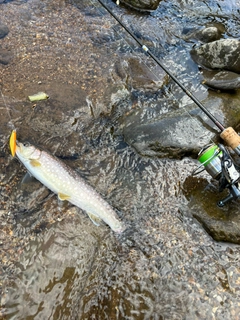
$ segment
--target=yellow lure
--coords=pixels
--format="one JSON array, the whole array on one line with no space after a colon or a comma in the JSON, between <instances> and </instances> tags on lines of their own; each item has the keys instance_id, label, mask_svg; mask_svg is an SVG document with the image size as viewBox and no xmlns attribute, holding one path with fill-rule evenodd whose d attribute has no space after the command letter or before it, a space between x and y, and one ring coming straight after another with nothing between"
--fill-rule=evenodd
<instances>
[{"instance_id":1,"label":"yellow lure","mask_svg":"<svg viewBox=\"0 0 240 320\"><path fill-rule=\"evenodd\" d=\"M11 153L14 158L16 151L16 130L14 129L11 134L9 142L10 148Z\"/></svg>"}]
</instances>

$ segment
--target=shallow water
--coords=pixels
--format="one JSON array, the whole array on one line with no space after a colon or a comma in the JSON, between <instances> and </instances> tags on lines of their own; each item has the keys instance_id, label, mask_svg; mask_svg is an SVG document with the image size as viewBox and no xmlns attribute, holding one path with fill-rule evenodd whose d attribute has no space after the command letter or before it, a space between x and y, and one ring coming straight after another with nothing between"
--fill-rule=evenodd
<instances>
[{"instance_id":1,"label":"shallow water","mask_svg":"<svg viewBox=\"0 0 240 320\"><path fill-rule=\"evenodd\" d=\"M185 180L196 166L196 161L187 158L180 160L142 158L124 142L121 135L119 117L131 110L135 99L127 92L125 83L114 75L114 64L121 55L141 56L144 62L158 76L159 67L141 52L134 42L102 8L97 1L32 1L11 1L0 5L2 20L10 29L9 35L1 41L1 45L13 53L13 60L6 66L0 65L2 73L2 90L10 115L10 121L3 98L0 102L1 178L1 203L0 220L2 229L1 238L1 296L2 317L12 319L237 319L240 311L239 300L240 276L239 263L240 247L229 244L216 243L191 216L183 188ZM237 37L239 30L239 1L163 1L159 9L149 16L131 12L126 8L119 8L111 1L105 1L125 23L138 32L139 36L180 80L201 99L209 95L208 90L199 84L200 78L197 67L188 57L192 43L184 41L181 35L187 27L195 28L209 22L224 23L227 36ZM130 227L126 235L118 237L105 225L97 228L81 210L66 204L60 205L56 197L37 182L22 183L25 171L18 161L12 159L8 150L8 137L13 125L17 128L19 140L33 143L58 156L87 179L117 211L122 220ZM133 94L144 105L154 104L159 96L141 91ZM33 105L26 96L44 90L51 98ZM173 92L176 99L186 104L186 98L175 84L170 83L167 89L169 96ZM219 196L216 192L207 200L216 202ZM233 97L233 103L239 100L239 93Z\"/></svg>"}]
</instances>

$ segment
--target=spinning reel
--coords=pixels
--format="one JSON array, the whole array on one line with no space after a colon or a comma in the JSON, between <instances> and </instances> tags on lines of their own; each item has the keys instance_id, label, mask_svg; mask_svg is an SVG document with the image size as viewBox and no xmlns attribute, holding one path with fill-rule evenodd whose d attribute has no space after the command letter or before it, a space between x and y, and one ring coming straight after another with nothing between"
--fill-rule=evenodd
<instances>
[{"instance_id":1,"label":"spinning reel","mask_svg":"<svg viewBox=\"0 0 240 320\"><path fill-rule=\"evenodd\" d=\"M200 164L197 169L192 172L192 175L196 175L205 170L215 179L219 181L219 192L220 192L227 188L229 191L229 195L225 198L219 201L218 204L219 207L223 207L229 200L240 198L240 167L235 163L228 150L221 144L211 144L206 146L199 152L198 157ZM231 128L226 128L220 135L228 144L235 152L240 157L240 136Z\"/></svg>"}]
</instances>

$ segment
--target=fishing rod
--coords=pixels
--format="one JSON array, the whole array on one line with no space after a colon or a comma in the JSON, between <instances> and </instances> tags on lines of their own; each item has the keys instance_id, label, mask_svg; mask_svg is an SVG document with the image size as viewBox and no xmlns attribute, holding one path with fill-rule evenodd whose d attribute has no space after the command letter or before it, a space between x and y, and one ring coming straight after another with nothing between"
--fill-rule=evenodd
<instances>
[{"instance_id":1,"label":"fishing rod","mask_svg":"<svg viewBox=\"0 0 240 320\"><path fill-rule=\"evenodd\" d=\"M150 51L148 47L142 44L141 42L125 24L104 4L102 0L97 0L110 14L125 30L152 59L163 69L178 86L182 89L184 93L188 95L195 103L208 117L218 128L221 131L220 136L240 157L240 136L236 133L232 127L225 128L221 122L212 114L208 111L202 103L177 79L175 75L173 75L171 71L163 65L159 59Z\"/></svg>"},{"instance_id":2,"label":"fishing rod","mask_svg":"<svg viewBox=\"0 0 240 320\"><path fill-rule=\"evenodd\" d=\"M205 170L215 179L219 180L219 190L220 192L226 188L230 191L229 196L218 202L218 206L223 207L229 200L240 198L240 168L234 162L228 150L221 144L217 145L215 144L211 144L206 146L199 152L198 159L200 163L199 167L192 172L193 176ZM171 78L183 91L207 116L217 127L220 131L220 136L235 153L240 157L240 137L232 127L225 128L223 124L213 115L209 112L201 102L174 76L149 49L147 46L143 45L133 33L108 7L102 0L97 0L123 28L138 44ZM118 0L116 4L120 4Z\"/></svg>"},{"instance_id":3,"label":"fishing rod","mask_svg":"<svg viewBox=\"0 0 240 320\"><path fill-rule=\"evenodd\" d=\"M139 45L155 62L159 65L186 94L195 102L198 106L212 121L220 130L220 131L224 131L225 129L223 125L211 114L195 96L174 76L160 61L146 46L142 44L139 40L124 23L123 25L122 21L100 0L98 0L101 4L114 18L127 32Z\"/></svg>"}]
</instances>

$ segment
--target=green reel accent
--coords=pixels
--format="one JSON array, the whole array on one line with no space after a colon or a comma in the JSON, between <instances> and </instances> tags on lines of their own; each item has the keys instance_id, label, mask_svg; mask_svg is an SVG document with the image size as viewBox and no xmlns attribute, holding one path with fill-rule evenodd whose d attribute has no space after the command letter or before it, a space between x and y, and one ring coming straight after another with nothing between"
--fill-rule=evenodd
<instances>
[{"instance_id":1,"label":"green reel accent","mask_svg":"<svg viewBox=\"0 0 240 320\"><path fill-rule=\"evenodd\" d=\"M203 150L199 158L198 159L201 164L205 166L207 166L216 156L221 155L222 155L222 151L220 151L217 145L212 145L207 148L208 149Z\"/></svg>"}]
</instances>

